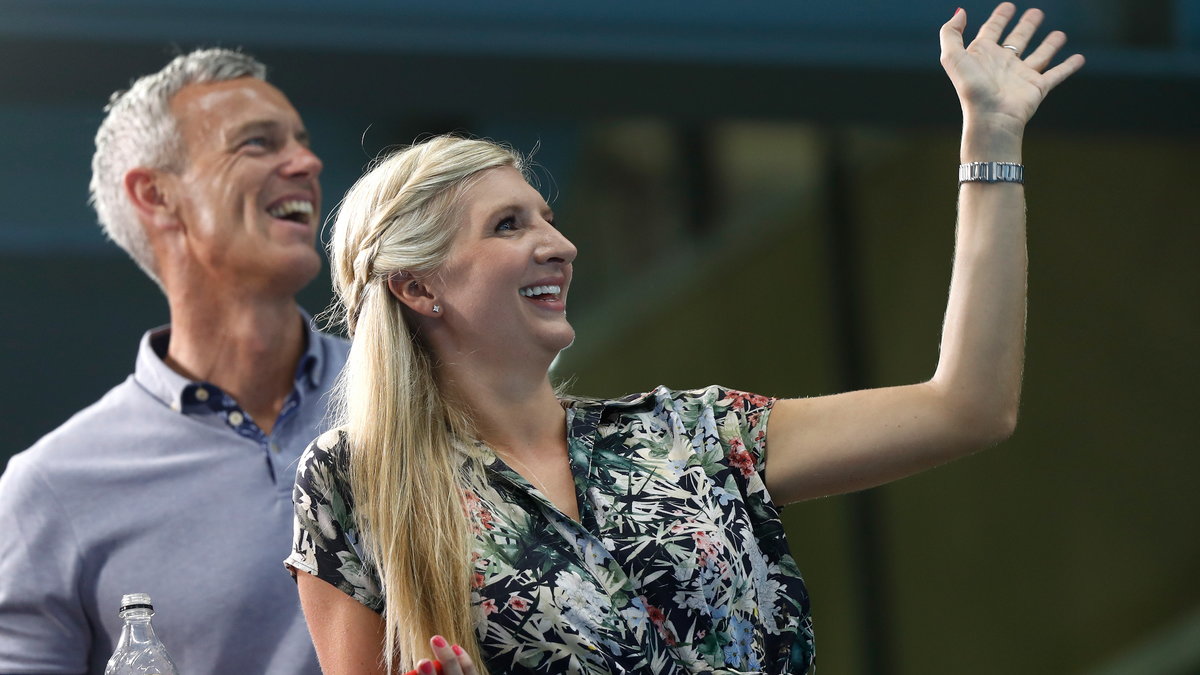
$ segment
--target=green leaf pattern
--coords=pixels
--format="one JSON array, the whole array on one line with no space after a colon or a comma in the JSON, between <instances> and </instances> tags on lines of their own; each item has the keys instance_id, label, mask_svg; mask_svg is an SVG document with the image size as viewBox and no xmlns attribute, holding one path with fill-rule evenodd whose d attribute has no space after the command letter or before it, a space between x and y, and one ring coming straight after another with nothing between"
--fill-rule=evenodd
<instances>
[{"instance_id":1,"label":"green leaf pattern","mask_svg":"<svg viewBox=\"0 0 1200 675\"><path fill-rule=\"evenodd\" d=\"M464 471L464 506L474 530L472 599L478 637L490 670L497 673L805 673L814 665L814 647L808 595L765 485L766 429L774 399L711 385L701 390L675 391L665 388L616 400L566 399L569 457L579 500L580 522L573 521L481 443L473 446L483 459L483 472ZM359 545L347 481L344 436L332 431L313 443L302 460L294 496L297 515L294 549L286 564L319 576L377 612L383 607L378 578Z\"/></svg>"}]
</instances>

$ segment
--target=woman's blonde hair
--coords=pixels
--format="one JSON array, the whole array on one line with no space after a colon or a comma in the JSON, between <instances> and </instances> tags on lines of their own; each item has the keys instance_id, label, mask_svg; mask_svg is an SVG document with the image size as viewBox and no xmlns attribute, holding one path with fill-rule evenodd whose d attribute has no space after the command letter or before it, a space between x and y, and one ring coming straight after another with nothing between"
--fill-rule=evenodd
<instances>
[{"instance_id":1,"label":"woman's blonde hair","mask_svg":"<svg viewBox=\"0 0 1200 675\"><path fill-rule=\"evenodd\" d=\"M377 569L385 599L386 642L383 657L389 672L398 664L406 670L428 653L427 639L437 634L465 648L482 672L486 672L475 635L471 595L470 525L462 501L463 441L473 436L469 414L438 387L434 359L418 332L413 315L389 292L388 279L398 273L420 279L436 273L448 256L457 227L459 197L482 171L508 165L524 172L524 162L514 151L487 141L440 135L380 160L349 191L337 211L329 244L334 285L353 346L337 389L337 422L348 432L351 488L354 497L356 520L369 561Z\"/></svg>"}]
</instances>

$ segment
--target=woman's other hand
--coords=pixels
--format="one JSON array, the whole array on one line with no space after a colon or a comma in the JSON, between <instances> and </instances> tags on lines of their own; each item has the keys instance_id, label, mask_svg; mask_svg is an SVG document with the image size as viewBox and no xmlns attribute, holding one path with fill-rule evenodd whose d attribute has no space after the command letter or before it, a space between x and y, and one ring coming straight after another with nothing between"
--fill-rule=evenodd
<instances>
[{"instance_id":1,"label":"woman's other hand","mask_svg":"<svg viewBox=\"0 0 1200 675\"><path fill-rule=\"evenodd\" d=\"M430 641L431 648L436 658L436 662L432 662L427 659L423 659L417 663L416 675L434 675L438 673L445 675L477 675L477 671L469 655L458 645L451 645L441 635L433 637Z\"/></svg>"}]
</instances>

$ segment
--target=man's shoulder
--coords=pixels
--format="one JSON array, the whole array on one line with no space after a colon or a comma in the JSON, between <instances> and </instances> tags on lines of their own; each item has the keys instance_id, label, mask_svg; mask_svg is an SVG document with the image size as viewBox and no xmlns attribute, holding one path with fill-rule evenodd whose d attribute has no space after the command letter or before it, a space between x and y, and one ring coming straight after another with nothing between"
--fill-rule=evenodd
<instances>
[{"instance_id":1,"label":"man's shoulder","mask_svg":"<svg viewBox=\"0 0 1200 675\"><path fill-rule=\"evenodd\" d=\"M138 384L132 375L111 389L95 402L77 412L58 427L45 435L26 450L14 456L13 461L31 462L35 464L50 461L71 461L75 455L92 455L98 446L106 446L117 438L136 434L139 426L138 420L158 407L166 407L146 393Z\"/></svg>"},{"instance_id":2,"label":"man's shoulder","mask_svg":"<svg viewBox=\"0 0 1200 675\"><path fill-rule=\"evenodd\" d=\"M310 344L309 353L319 355L319 369L314 374L320 387L326 390L331 387L347 361L350 348L350 342L344 338L333 334L323 332L312 326L310 332L310 341L315 340L318 346Z\"/></svg>"},{"instance_id":3,"label":"man's shoulder","mask_svg":"<svg viewBox=\"0 0 1200 675\"><path fill-rule=\"evenodd\" d=\"M345 358L349 351L351 343L344 337L314 329L311 334L321 341L328 352L336 357L339 362L344 362Z\"/></svg>"},{"instance_id":4,"label":"man's shoulder","mask_svg":"<svg viewBox=\"0 0 1200 675\"><path fill-rule=\"evenodd\" d=\"M327 344L335 345L340 349L345 350L349 350L350 342L345 337L314 328L311 334L316 336Z\"/></svg>"}]
</instances>

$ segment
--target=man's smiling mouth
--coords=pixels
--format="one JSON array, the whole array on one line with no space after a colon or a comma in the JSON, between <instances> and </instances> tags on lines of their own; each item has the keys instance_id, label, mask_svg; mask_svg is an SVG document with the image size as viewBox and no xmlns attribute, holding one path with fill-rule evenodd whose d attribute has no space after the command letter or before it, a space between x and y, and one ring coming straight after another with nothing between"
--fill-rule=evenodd
<instances>
[{"instance_id":1,"label":"man's smiling mouth","mask_svg":"<svg viewBox=\"0 0 1200 675\"><path fill-rule=\"evenodd\" d=\"M287 220L306 225L310 224L314 211L313 202L305 200L286 200L267 210L268 214L275 218Z\"/></svg>"}]
</instances>

